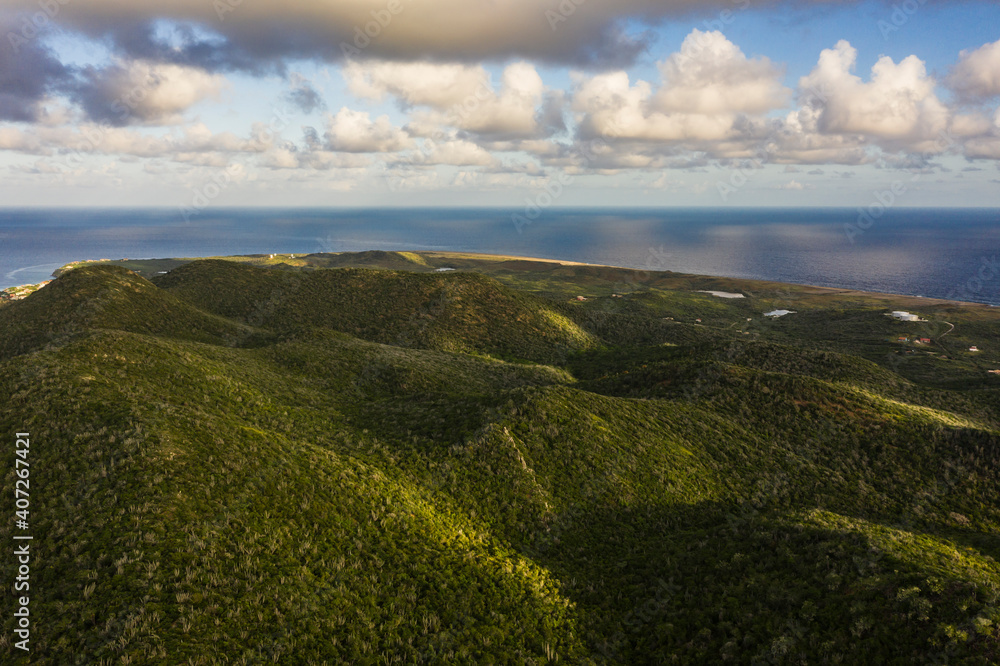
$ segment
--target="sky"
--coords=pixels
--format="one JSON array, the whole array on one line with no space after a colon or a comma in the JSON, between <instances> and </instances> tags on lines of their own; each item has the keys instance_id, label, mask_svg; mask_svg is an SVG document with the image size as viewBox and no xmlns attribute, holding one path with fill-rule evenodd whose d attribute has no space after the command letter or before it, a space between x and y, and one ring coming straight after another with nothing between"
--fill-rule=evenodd
<instances>
[{"instance_id":1,"label":"sky","mask_svg":"<svg viewBox=\"0 0 1000 666\"><path fill-rule=\"evenodd\" d=\"M812 0L794 3L759 0L325 0L0 0L0 206L175 206L190 213L216 206L499 206L532 213L549 206L962 206L1000 206L1000 6L997 2Z\"/></svg>"}]
</instances>

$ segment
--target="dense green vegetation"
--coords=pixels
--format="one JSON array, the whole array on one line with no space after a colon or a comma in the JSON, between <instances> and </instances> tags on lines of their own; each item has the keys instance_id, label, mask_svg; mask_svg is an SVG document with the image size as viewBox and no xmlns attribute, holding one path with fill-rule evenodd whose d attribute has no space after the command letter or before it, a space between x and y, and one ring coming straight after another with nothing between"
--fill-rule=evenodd
<instances>
[{"instance_id":1,"label":"dense green vegetation","mask_svg":"<svg viewBox=\"0 0 1000 666\"><path fill-rule=\"evenodd\" d=\"M78 266L23 300L0 305L0 430L8 440L2 492L12 519L0 522L0 539L13 544L14 432L31 431L31 654L14 649L13 593L7 595L0 646L3 663L61 664L716 663L997 663L1000 645L1000 375L1000 312L983 306L706 277L440 253L365 253L195 261L167 260ZM896 308L916 311L927 321L903 324L885 315ZM712 289L744 293L744 299L723 299L699 292ZM770 320L761 314L780 306L797 314ZM7 581L17 568L9 553L0 560Z\"/></svg>"}]
</instances>

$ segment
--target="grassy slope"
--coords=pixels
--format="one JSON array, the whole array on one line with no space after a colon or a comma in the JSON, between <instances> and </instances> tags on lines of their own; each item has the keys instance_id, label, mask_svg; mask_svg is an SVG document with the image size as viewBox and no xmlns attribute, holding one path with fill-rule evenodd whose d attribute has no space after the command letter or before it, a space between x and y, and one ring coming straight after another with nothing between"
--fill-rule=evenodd
<instances>
[{"instance_id":1,"label":"grassy slope","mask_svg":"<svg viewBox=\"0 0 1000 666\"><path fill-rule=\"evenodd\" d=\"M246 339L258 337L252 329L233 321L212 315L174 297L145 280L122 268L107 266L91 266L73 271L34 294L31 298L9 304L0 320L0 358L21 354L52 344L57 345L96 329L126 330L173 338L219 343L229 339Z\"/></svg>"},{"instance_id":2,"label":"grassy slope","mask_svg":"<svg viewBox=\"0 0 1000 666\"><path fill-rule=\"evenodd\" d=\"M563 307L510 289L485 276L473 273L451 274L420 274L367 269L351 269L280 273L223 261L206 261L184 266L155 281L165 290L214 313L280 331L297 331L314 326L348 333L363 339L409 347L421 347L452 351L476 352L537 361L564 357L568 352L594 345L594 339L566 316Z\"/></svg>"},{"instance_id":3,"label":"grassy slope","mask_svg":"<svg viewBox=\"0 0 1000 666\"><path fill-rule=\"evenodd\" d=\"M667 288L640 299L596 298L579 305L539 299L468 273L420 275L347 270L294 273L207 262L187 265L151 284L124 271L95 266L74 270L31 297L1 309L0 431L32 431L32 533L46 554L33 565L34 663L191 663L279 661L283 663L656 663L731 660L766 663L953 660L986 663L997 659L998 419L994 393L969 371L963 390L927 386L845 350L879 344L868 338L802 342L775 321L745 335L725 326L752 305L709 302ZM1 493L10 498L14 477L8 472ZM681 322L696 313L715 326ZM0 648L13 660L10 638L0 638Z\"/></svg>"}]
</instances>

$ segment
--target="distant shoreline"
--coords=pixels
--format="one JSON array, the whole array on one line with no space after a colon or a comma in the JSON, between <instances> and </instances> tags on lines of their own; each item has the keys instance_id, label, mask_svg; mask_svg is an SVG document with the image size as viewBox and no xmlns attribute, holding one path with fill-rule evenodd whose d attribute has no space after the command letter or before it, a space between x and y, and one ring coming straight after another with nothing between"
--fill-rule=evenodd
<instances>
[{"instance_id":1,"label":"distant shoreline","mask_svg":"<svg viewBox=\"0 0 1000 666\"><path fill-rule=\"evenodd\" d=\"M845 232L858 219L849 209L682 209L632 210L551 208L520 229L511 220L512 211L497 209L279 209L217 210L190 226L169 211L141 210L7 212L0 221L0 288L41 282L62 265L78 259L244 256L265 252L324 253L359 252L371 249L431 252L474 253L550 261L675 272L904 295L1000 305L1000 238L995 236L997 215L993 210L891 210L860 235ZM913 229L912 242L900 246L899 233Z\"/></svg>"},{"instance_id":2,"label":"distant shoreline","mask_svg":"<svg viewBox=\"0 0 1000 666\"><path fill-rule=\"evenodd\" d=\"M922 305L957 305L963 307L997 308L993 304L978 302L861 290L842 287L831 287L802 283L673 272L666 270L654 271L610 265L528 256L471 252L425 251L390 251L372 250L361 252L341 252L304 254L288 253L137 259L114 259L82 260L68 263L56 269L52 274L53 279L68 271L82 266L104 264L121 265L142 275L143 270L135 270L139 266L163 264L171 269L198 260L217 259L262 265L276 265L290 261L302 261L307 257L342 257L380 255L416 256L442 261L467 259L477 261L503 263L508 262L525 262L549 264L567 267L582 267L623 271L634 273L661 273L675 276L701 279L722 280L734 283L779 286L783 285L809 290L814 294L863 297L897 300L904 299L910 302L910 308ZM0 298L7 300L19 300L52 280L39 283L27 284L0 289ZM413 264L413 268L400 267L399 270L413 270L420 264ZM373 268L381 267L372 263Z\"/></svg>"}]
</instances>

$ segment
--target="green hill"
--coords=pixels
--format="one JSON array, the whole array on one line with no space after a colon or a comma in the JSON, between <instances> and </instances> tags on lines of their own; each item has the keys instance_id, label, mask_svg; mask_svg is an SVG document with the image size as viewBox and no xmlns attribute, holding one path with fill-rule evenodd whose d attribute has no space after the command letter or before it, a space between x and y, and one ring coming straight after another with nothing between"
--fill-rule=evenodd
<instances>
[{"instance_id":1,"label":"green hill","mask_svg":"<svg viewBox=\"0 0 1000 666\"><path fill-rule=\"evenodd\" d=\"M515 291L479 273L426 274L355 268L306 272L280 272L224 261L203 261L185 265L156 280L162 289L213 313L277 331L294 332L313 327L343 332L366 340L408 347L483 353L528 360L547 361L596 344L594 339L567 316L566 308L531 295Z\"/></svg>"},{"instance_id":2,"label":"green hill","mask_svg":"<svg viewBox=\"0 0 1000 666\"><path fill-rule=\"evenodd\" d=\"M0 318L0 359L34 350L49 344L60 344L76 336L85 335L97 330L120 330L179 339L221 344L228 339L253 339L258 333L246 325L204 312L160 289L128 270L115 266L94 265L74 270L35 293L29 298L9 304Z\"/></svg>"},{"instance_id":3,"label":"green hill","mask_svg":"<svg viewBox=\"0 0 1000 666\"><path fill-rule=\"evenodd\" d=\"M987 370L1000 341L997 312L940 302L928 310L929 324L946 317L955 330L922 348L892 340L882 296L800 291L796 308L809 317L772 321L760 317L781 296L766 285L498 259L402 253L398 256L306 257L301 264L269 268L222 260L186 262L150 282L120 267L92 265L71 270L29 297L0 308L0 429L10 441L1 493L14 513L14 432L30 432L31 653L17 650L11 594L0 641L3 663L585 664L740 663L995 663L1000 657L1000 389ZM689 291L688 286L746 292L736 303ZM326 265L405 261L415 272ZM985 355L963 358L951 338L976 340ZM20 531L8 520L0 528L8 545ZM11 581L18 563L7 554L0 566ZM429 270L447 261L462 270L442 274ZM940 363L947 379L925 376Z\"/></svg>"}]
</instances>

